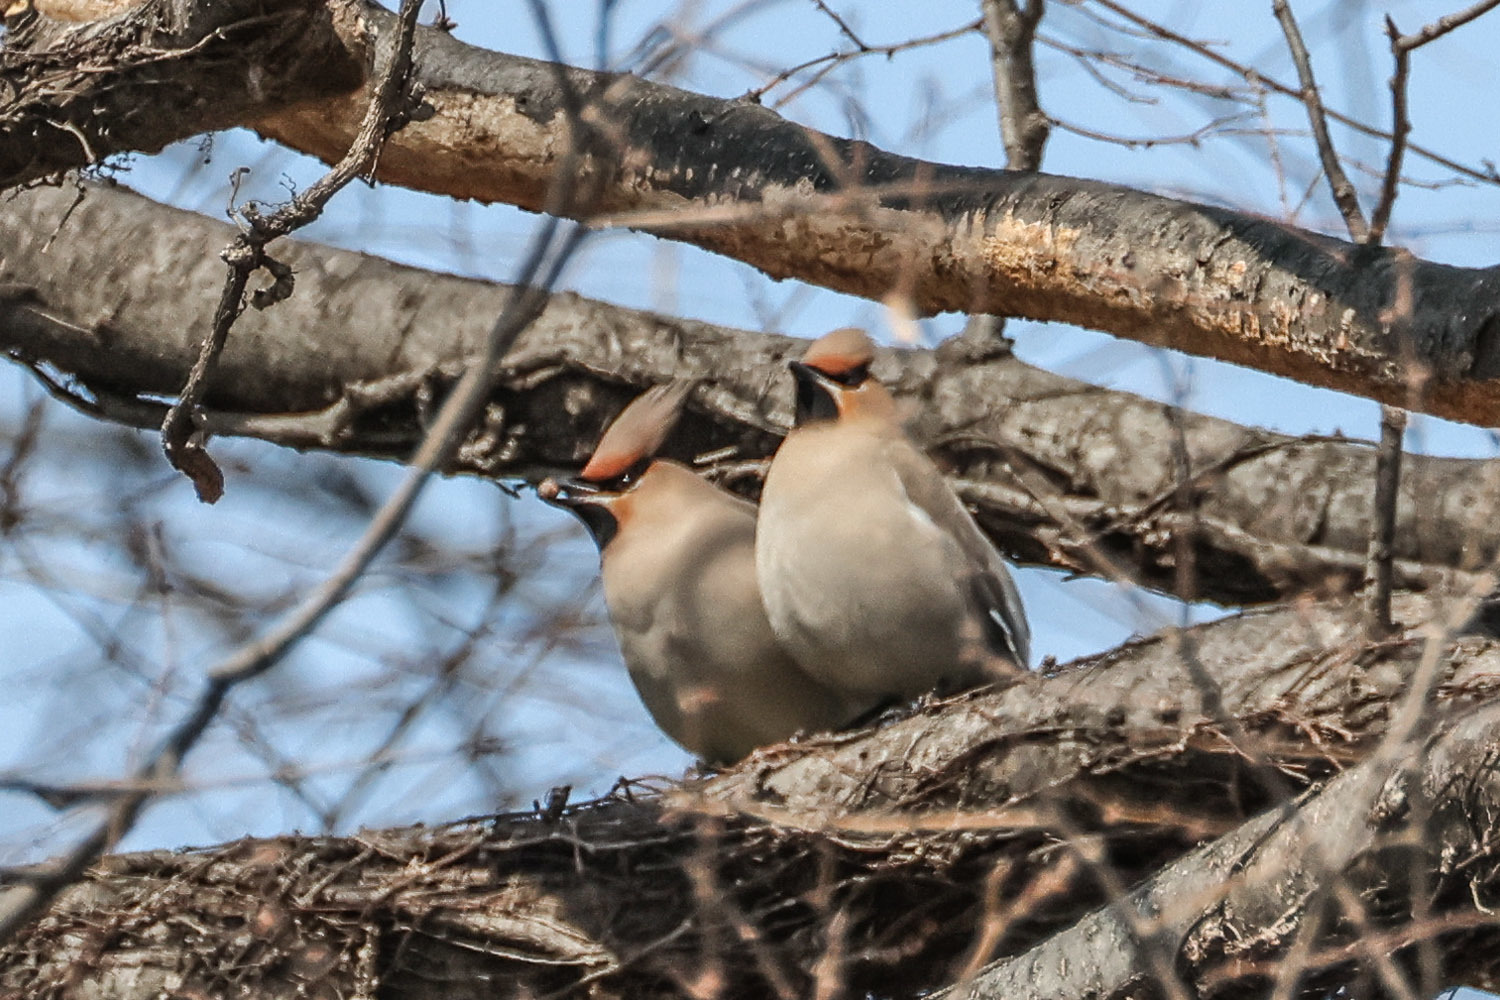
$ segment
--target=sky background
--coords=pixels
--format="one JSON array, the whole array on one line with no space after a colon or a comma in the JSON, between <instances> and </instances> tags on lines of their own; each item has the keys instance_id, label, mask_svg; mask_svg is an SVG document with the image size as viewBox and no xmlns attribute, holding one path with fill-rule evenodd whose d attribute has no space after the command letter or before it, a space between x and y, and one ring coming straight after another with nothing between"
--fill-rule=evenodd
<instances>
[{"instance_id":1,"label":"sky background","mask_svg":"<svg viewBox=\"0 0 1500 1000\"><path fill-rule=\"evenodd\" d=\"M602 616L593 547L567 516L483 482L455 478L428 488L408 534L442 557L382 560L354 598L273 674L235 696L230 715L189 761L189 792L159 800L125 841L124 848L168 846L321 828L313 802L349 798L334 827L445 820L528 802L565 781L580 795L605 792L620 775L681 775L690 758L656 731L631 689ZM37 530L0 544L0 672L10 697L0 704L0 773L58 782L117 778L183 710L205 668L247 636L218 632L169 600L139 600L130 546L158 547L180 572L255 597L271 613L325 576L364 526L351 494L377 504L401 474L395 465L291 453L249 441L214 442L229 478L226 499L209 508L159 459L155 436L102 427L53 405L43 411L48 457L33 464L24 487ZM1050 3L1037 59L1043 107L1080 131L1054 130L1045 169L1254 212L1338 235L1344 230L1321 184L1300 104L1268 94L1259 110L1150 85L1123 73L1087 68L1064 48L1115 52L1170 75L1245 88L1201 56L1122 31L1101 7ZM948 42L853 60L780 106L797 82L772 90L764 100L802 123L928 160L1002 165L985 40L973 32ZM660 78L700 92L735 98L801 61L849 47L812 1L672 3L626 0L614 5L606 53L598 55L600 4L570 1L551 5L565 60L632 70L642 54L676 42L682 54ZM571 264L560 285L609 302L735 326L809 336L855 323L890 337L881 305L790 282L773 283L751 268L689 247L623 231L595 236ZM1053 371L1286 433L1375 434L1374 403L1061 325L1012 321L1007 329L1021 358ZM537 219L509 207L462 203L395 188L350 186L301 237L454 274L505 280ZM1500 15L1494 14L1414 54L1411 97L1413 140L1473 166L1498 160ZM241 131L130 159L119 180L151 197L223 220L235 169L249 166L238 197L277 201L321 175L322 166ZM1456 4L1306 0L1295 5L1329 106L1385 128L1389 119L1384 15L1410 32ZM1069 660L1164 626L1221 612L1030 568L1017 575L1033 622L1035 656ZM1390 239L1427 258L1470 267L1496 261L1500 186L1452 183L1452 172L1412 155ZM1284 82L1296 79L1267 2L1139 2L1132 8ZM871 46L942 33L978 16L973 0L933 0L920 4L840 0L830 3ZM29 795L0 793L0 864L38 858L67 845L88 811L58 815ZM524 2L449 0L459 39L507 52L546 55ZM1425 453L1489 457L1498 451L1491 431L1415 416L1407 447ZM0 460L42 393L22 369L0 367ZM1385 144L1335 128L1367 208L1373 205ZM372 772L368 761L412 702L424 705ZM957 331L963 318L946 314L920 324L929 345ZM477 760L454 749L483 737L505 750ZM468 660L447 687L433 679L457 650ZM1090 131L1143 140L1132 147L1079 134ZM142 538L120 541L122 511ZM279 482L313 482L290 493Z\"/></svg>"}]
</instances>

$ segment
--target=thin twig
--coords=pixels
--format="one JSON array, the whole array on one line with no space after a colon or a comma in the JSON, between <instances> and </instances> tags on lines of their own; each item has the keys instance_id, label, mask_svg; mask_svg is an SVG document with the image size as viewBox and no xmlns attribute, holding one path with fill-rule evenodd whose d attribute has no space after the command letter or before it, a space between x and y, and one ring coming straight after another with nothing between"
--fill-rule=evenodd
<instances>
[{"instance_id":1,"label":"thin twig","mask_svg":"<svg viewBox=\"0 0 1500 1000\"><path fill-rule=\"evenodd\" d=\"M1398 45L1404 51L1409 51L1427 44L1476 18L1500 5L1500 0L1481 0L1468 8L1443 17L1425 26L1417 32L1400 38Z\"/></svg>"},{"instance_id":2,"label":"thin twig","mask_svg":"<svg viewBox=\"0 0 1500 1000\"><path fill-rule=\"evenodd\" d=\"M1387 15L1386 28L1395 64L1390 84L1392 99L1392 138L1378 202L1373 214L1366 242L1377 246L1384 237L1400 187L1402 163L1411 127L1408 111L1408 93L1410 58L1410 49L1402 47L1400 34L1393 20Z\"/></svg>"},{"instance_id":3,"label":"thin twig","mask_svg":"<svg viewBox=\"0 0 1500 1000\"><path fill-rule=\"evenodd\" d=\"M1401 183L1400 171L1412 126L1409 118L1408 97L1411 52L1500 5L1500 0L1483 0L1465 10L1442 18L1409 35L1402 34L1389 15L1384 21L1395 66L1390 84L1392 99L1392 121L1391 146L1382 181L1381 196L1373 217L1368 243L1376 244L1383 238Z\"/></svg>"},{"instance_id":4,"label":"thin twig","mask_svg":"<svg viewBox=\"0 0 1500 1000\"><path fill-rule=\"evenodd\" d=\"M1287 0L1273 0L1273 10L1283 30L1301 85L1300 96L1306 109L1325 176L1328 180L1333 198L1353 239L1363 243L1370 229L1358 202L1357 192L1340 163L1327 126L1327 119L1302 35Z\"/></svg>"},{"instance_id":5,"label":"thin twig","mask_svg":"<svg viewBox=\"0 0 1500 1000\"><path fill-rule=\"evenodd\" d=\"M870 47L859 37L839 14L830 8L824 0L812 0L815 7L820 11L833 20L842 34L861 51L868 51Z\"/></svg>"},{"instance_id":6,"label":"thin twig","mask_svg":"<svg viewBox=\"0 0 1500 1000\"><path fill-rule=\"evenodd\" d=\"M1228 135L1245 134L1258 136L1267 134L1264 128L1234 128L1226 127L1252 119L1254 112L1236 112L1210 121L1191 132L1182 134L1138 137L1117 135L1083 127L1059 118L1048 116L1048 120L1052 126L1082 137L1132 148L1150 148L1172 145L1188 145L1196 147L1206 138L1212 135ZM1285 135L1293 133L1283 130L1277 134Z\"/></svg>"},{"instance_id":7,"label":"thin twig","mask_svg":"<svg viewBox=\"0 0 1500 1000\"><path fill-rule=\"evenodd\" d=\"M934 34L887 45L864 46L853 50L832 52L808 59L791 67L778 72L765 83L746 92L740 99L759 103L767 93L806 70L827 65L824 73L844 63L864 56L883 55L889 57L908 50L946 42L982 29L982 20L975 20ZM806 88L799 87L797 93ZM784 103L785 97L778 103Z\"/></svg>"},{"instance_id":8,"label":"thin twig","mask_svg":"<svg viewBox=\"0 0 1500 1000\"><path fill-rule=\"evenodd\" d=\"M1232 59L1211 47L1172 30L1137 13L1115 0L1090 0L1094 5L1104 8L1160 39L1183 47L1255 84L1286 96L1301 98L1301 90L1264 74L1257 68ZM1493 165L1487 164L1482 168L1468 166L1418 144L1409 144L1410 151L1434 163L1477 181L1500 185L1500 174ZM1362 134L1376 138L1391 139L1391 134L1335 109L1324 108L1328 117Z\"/></svg>"}]
</instances>

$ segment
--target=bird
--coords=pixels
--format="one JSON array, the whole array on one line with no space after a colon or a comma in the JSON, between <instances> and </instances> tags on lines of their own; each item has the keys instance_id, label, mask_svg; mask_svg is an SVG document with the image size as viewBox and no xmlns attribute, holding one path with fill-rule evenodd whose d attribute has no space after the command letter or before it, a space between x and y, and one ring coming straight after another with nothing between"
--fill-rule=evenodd
<instances>
[{"instance_id":1,"label":"bird","mask_svg":"<svg viewBox=\"0 0 1500 1000\"><path fill-rule=\"evenodd\" d=\"M756 543L757 573L768 617L777 637L813 680L873 710L935 690L948 693L1023 675L1030 656L1030 633L1020 596L1004 561L933 462L906 434L894 397L870 372L875 347L866 331L844 327L818 339L790 366L795 382L795 425L772 458L762 489Z\"/></svg>"},{"instance_id":2,"label":"bird","mask_svg":"<svg viewBox=\"0 0 1500 1000\"><path fill-rule=\"evenodd\" d=\"M632 682L657 725L678 744L713 766L739 761L756 748L785 741L797 733L832 730L848 722L856 708L808 676L778 643L765 614L755 574L755 505L710 483L683 464L654 456L677 419L691 382L653 387L637 398L614 420L575 480L546 480L537 490L544 500L578 515L599 545L604 600Z\"/></svg>"}]
</instances>

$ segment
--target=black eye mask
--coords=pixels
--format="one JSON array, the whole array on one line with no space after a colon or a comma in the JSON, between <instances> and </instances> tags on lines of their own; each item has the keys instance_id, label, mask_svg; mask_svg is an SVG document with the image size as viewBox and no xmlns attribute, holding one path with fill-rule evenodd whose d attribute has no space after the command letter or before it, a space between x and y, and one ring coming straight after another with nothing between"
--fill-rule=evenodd
<instances>
[{"instance_id":1,"label":"black eye mask","mask_svg":"<svg viewBox=\"0 0 1500 1000\"><path fill-rule=\"evenodd\" d=\"M869 378L869 364L857 366L839 374L824 373L801 362L792 362L790 367L794 375L796 386L795 409L795 422L797 426L829 420L838 419L838 408L834 393L828 383L834 383L849 388L856 388Z\"/></svg>"},{"instance_id":2,"label":"black eye mask","mask_svg":"<svg viewBox=\"0 0 1500 1000\"><path fill-rule=\"evenodd\" d=\"M651 456L646 456L639 459L618 475L605 480L598 480L590 481L589 485L600 491L606 492L623 493L634 487L650 466L654 460Z\"/></svg>"},{"instance_id":3,"label":"black eye mask","mask_svg":"<svg viewBox=\"0 0 1500 1000\"><path fill-rule=\"evenodd\" d=\"M865 363L836 374L823 372L824 377L848 388L856 388L864 383L870 376L870 364Z\"/></svg>"}]
</instances>

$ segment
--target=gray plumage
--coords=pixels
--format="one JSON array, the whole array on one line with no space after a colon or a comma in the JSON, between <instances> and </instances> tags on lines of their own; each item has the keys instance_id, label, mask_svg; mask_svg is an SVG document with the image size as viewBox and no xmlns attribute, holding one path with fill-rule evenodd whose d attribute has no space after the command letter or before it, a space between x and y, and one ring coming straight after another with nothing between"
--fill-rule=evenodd
<instances>
[{"instance_id":1,"label":"gray plumage","mask_svg":"<svg viewBox=\"0 0 1500 1000\"><path fill-rule=\"evenodd\" d=\"M767 622L755 573L755 506L707 482L683 465L659 458L632 480L618 480L659 445L676 414L682 393L658 388L631 405L606 434L583 473L595 477L594 485L575 484L564 497L554 486L550 500L576 510L601 544L601 569L605 601L629 674L647 709L661 729L685 748L712 763L733 762L761 746L783 741L798 732L830 730L847 722L856 711L846 700L810 678L784 650Z\"/></svg>"},{"instance_id":2,"label":"gray plumage","mask_svg":"<svg viewBox=\"0 0 1500 1000\"><path fill-rule=\"evenodd\" d=\"M933 463L906 436L889 393L867 373L874 348L862 331L843 330L817 342L797 370L803 425L793 430L773 459L763 491L756 551L758 574L772 630L810 676L847 697L861 698L870 707L892 697L907 699L935 688L956 690L1017 673L1029 660L1029 632L1020 598L1006 565Z\"/></svg>"}]
</instances>

